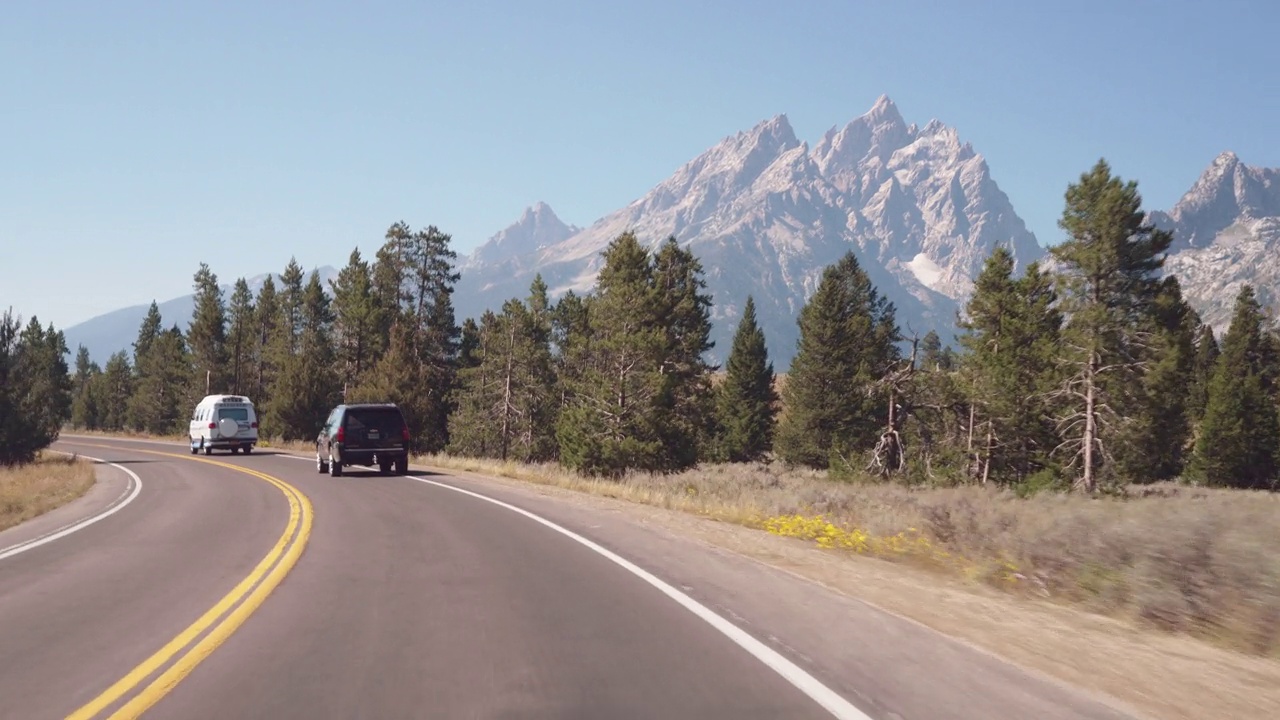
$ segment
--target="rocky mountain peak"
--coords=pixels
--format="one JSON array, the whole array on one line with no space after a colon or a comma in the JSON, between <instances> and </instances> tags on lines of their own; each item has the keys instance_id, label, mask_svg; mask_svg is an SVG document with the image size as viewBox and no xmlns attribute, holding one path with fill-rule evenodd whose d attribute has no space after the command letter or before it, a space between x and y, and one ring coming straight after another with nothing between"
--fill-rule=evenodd
<instances>
[{"instance_id":1,"label":"rocky mountain peak","mask_svg":"<svg viewBox=\"0 0 1280 720\"><path fill-rule=\"evenodd\" d=\"M525 209L516 222L494 235L476 250L462 263L463 267L470 265L498 262L534 253L540 249L561 242L579 231L578 227L565 224L545 202L540 201Z\"/></svg>"},{"instance_id":2,"label":"rocky mountain peak","mask_svg":"<svg viewBox=\"0 0 1280 720\"><path fill-rule=\"evenodd\" d=\"M1163 271L1178 277L1185 296L1207 322L1220 332L1225 330L1230 319L1235 297L1244 283L1252 283L1262 304L1278 309L1275 288L1280 287L1280 169L1263 168L1246 165L1234 152L1226 151L1215 158L1187 192L1169 212L1152 212L1150 222L1174 234L1174 241Z\"/></svg>"},{"instance_id":3,"label":"rocky mountain peak","mask_svg":"<svg viewBox=\"0 0 1280 720\"><path fill-rule=\"evenodd\" d=\"M831 177L852 170L874 158L886 163L894 151L911 142L918 132L914 125L908 126L894 103L886 95L882 95L868 112L854 119L838 131L832 128L814 148L813 155L823 173Z\"/></svg>"},{"instance_id":4,"label":"rocky mountain peak","mask_svg":"<svg viewBox=\"0 0 1280 720\"><path fill-rule=\"evenodd\" d=\"M1175 237L1174 250L1207 247L1218 235L1241 219L1255 220L1260 218L1280 216L1280 170L1252 167L1242 162L1234 152L1226 151L1216 157L1169 213L1153 213L1152 220L1157 226L1174 231Z\"/></svg>"},{"instance_id":5,"label":"rocky mountain peak","mask_svg":"<svg viewBox=\"0 0 1280 720\"><path fill-rule=\"evenodd\" d=\"M886 94L882 94L877 99L870 110L863 116L877 125L899 125L904 124L904 119L895 103Z\"/></svg>"}]
</instances>

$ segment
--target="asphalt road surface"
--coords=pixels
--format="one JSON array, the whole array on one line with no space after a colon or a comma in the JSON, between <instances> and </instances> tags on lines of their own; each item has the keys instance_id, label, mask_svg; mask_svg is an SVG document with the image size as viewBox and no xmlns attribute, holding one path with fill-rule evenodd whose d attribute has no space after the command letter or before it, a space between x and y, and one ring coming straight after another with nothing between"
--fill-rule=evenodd
<instances>
[{"instance_id":1,"label":"asphalt road surface","mask_svg":"<svg viewBox=\"0 0 1280 720\"><path fill-rule=\"evenodd\" d=\"M353 467L340 479L318 474L313 463L275 454L192 456L181 445L66 437L55 448L111 462L87 497L0 535L0 718L359 718L851 718L1025 718L1111 720L1127 717L1099 702L866 606L835 606L799 581L685 545L648 545L637 530L457 478L423 473L391 478Z\"/></svg>"}]
</instances>

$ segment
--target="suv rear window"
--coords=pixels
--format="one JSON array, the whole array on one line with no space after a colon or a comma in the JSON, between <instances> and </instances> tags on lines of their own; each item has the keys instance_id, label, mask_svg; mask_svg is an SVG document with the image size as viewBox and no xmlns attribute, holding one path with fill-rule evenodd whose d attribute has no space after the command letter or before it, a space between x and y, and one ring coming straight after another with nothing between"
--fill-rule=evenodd
<instances>
[{"instance_id":1,"label":"suv rear window","mask_svg":"<svg viewBox=\"0 0 1280 720\"><path fill-rule=\"evenodd\" d=\"M229 418L234 420L247 422L249 420L247 408L219 408L218 413L219 419Z\"/></svg>"},{"instance_id":2,"label":"suv rear window","mask_svg":"<svg viewBox=\"0 0 1280 720\"><path fill-rule=\"evenodd\" d=\"M384 437L399 436L404 425L402 417L399 411L393 408L351 408L346 412L345 425L348 430L356 432L376 427Z\"/></svg>"}]
</instances>

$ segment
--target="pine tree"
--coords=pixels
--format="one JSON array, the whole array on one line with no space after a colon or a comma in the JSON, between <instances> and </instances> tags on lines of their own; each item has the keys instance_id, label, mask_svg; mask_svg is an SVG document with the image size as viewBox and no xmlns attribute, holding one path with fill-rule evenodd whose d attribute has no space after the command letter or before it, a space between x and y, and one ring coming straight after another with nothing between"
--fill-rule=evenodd
<instances>
[{"instance_id":1,"label":"pine tree","mask_svg":"<svg viewBox=\"0 0 1280 720\"><path fill-rule=\"evenodd\" d=\"M883 395L869 390L901 357L894 307L874 287L851 251L825 270L818 288L801 311L799 319L800 338L782 394L785 408L779 422L775 447L780 458L791 464L827 469L833 460L847 465L852 454L870 450L877 441Z\"/></svg>"},{"instance_id":2,"label":"pine tree","mask_svg":"<svg viewBox=\"0 0 1280 720\"><path fill-rule=\"evenodd\" d=\"M101 411L101 428L108 431L118 431L128 427L128 417L127 408L133 393L133 372L127 354L123 351L118 351L109 358L101 374L97 379L97 394Z\"/></svg>"},{"instance_id":3,"label":"pine tree","mask_svg":"<svg viewBox=\"0 0 1280 720\"><path fill-rule=\"evenodd\" d=\"M373 281L369 263L363 259L358 248L352 251L347 264L339 273L336 281L331 281L335 319L334 331L344 391L358 383L362 375L377 359L385 340L379 333L382 327L382 312L373 289Z\"/></svg>"},{"instance_id":4,"label":"pine tree","mask_svg":"<svg viewBox=\"0 0 1280 720\"><path fill-rule=\"evenodd\" d=\"M194 277L195 306L186 338L192 363L191 397L227 392L229 379L226 340L226 315L222 291L218 285L217 278L206 263L201 263Z\"/></svg>"},{"instance_id":5,"label":"pine tree","mask_svg":"<svg viewBox=\"0 0 1280 720\"><path fill-rule=\"evenodd\" d=\"M552 327L554 310L549 299L547 286L539 273L531 284L530 293L524 305L513 305L514 318L518 325L518 350L517 378L514 395L519 412L513 438L514 454L521 462L543 462L555 459L559 453L555 433L560 407L560 391L552 348Z\"/></svg>"},{"instance_id":6,"label":"pine tree","mask_svg":"<svg viewBox=\"0 0 1280 720\"><path fill-rule=\"evenodd\" d=\"M1005 247L998 247L984 264L960 327L967 332L959 340L966 352L962 361L971 410L967 443L970 473L985 483L992 480L1007 483L1020 483L1039 470L1050 467L1049 453L1057 443L1044 398L1054 379L1054 363L1062 319L1055 307L1056 298L1050 276L1035 263L1028 267L1022 278L1014 279L1014 257Z\"/></svg>"},{"instance_id":7,"label":"pine tree","mask_svg":"<svg viewBox=\"0 0 1280 720\"><path fill-rule=\"evenodd\" d=\"M138 377L130 404L131 423L136 429L155 434L167 434L187 431L186 420L196 398L192 397L190 388L191 362L185 339L177 324L158 334L138 363Z\"/></svg>"},{"instance_id":8,"label":"pine tree","mask_svg":"<svg viewBox=\"0 0 1280 720\"><path fill-rule=\"evenodd\" d=\"M23 439L27 431L18 414L18 404L25 391L20 385L18 367L20 351L19 338L21 327L20 319L14 316L10 307L0 318L0 466L10 466L30 458Z\"/></svg>"},{"instance_id":9,"label":"pine tree","mask_svg":"<svg viewBox=\"0 0 1280 720\"><path fill-rule=\"evenodd\" d=\"M716 456L725 462L755 462L763 459L772 449L778 401L773 364L769 361L764 334L757 322L754 299L748 295L726 365L726 377L716 390L718 439Z\"/></svg>"},{"instance_id":10,"label":"pine tree","mask_svg":"<svg viewBox=\"0 0 1280 720\"><path fill-rule=\"evenodd\" d=\"M642 247L635 235L627 231L613 240L603 254L604 260L587 313L590 335L589 356L576 359L575 376L568 377L568 407L561 413L557 427L560 459L568 467L588 474L619 477L630 468L655 471L668 466L660 424L664 416L660 409L666 384L661 368L669 342L668 331L656 322L662 315L662 306L654 290L654 270L650 253Z\"/></svg>"},{"instance_id":11,"label":"pine tree","mask_svg":"<svg viewBox=\"0 0 1280 720\"><path fill-rule=\"evenodd\" d=\"M920 341L919 352L919 367L924 370L950 369L943 366L947 364L940 336L934 330L930 330Z\"/></svg>"},{"instance_id":12,"label":"pine tree","mask_svg":"<svg viewBox=\"0 0 1280 720\"><path fill-rule=\"evenodd\" d=\"M1176 478L1182 473L1191 429L1188 388L1193 384L1196 331L1200 324L1199 317L1183 298L1176 276L1163 279L1145 320L1150 339L1139 352L1145 364L1140 391L1121 436L1116 453L1118 470L1124 478L1137 482L1151 482Z\"/></svg>"},{"instance_id":13,"label":"pine tree","mask_svg":"<svg viewBox=\"0 0 1280 720\"><path fill-rule=\"evenodd\" d=\"M1233 317L1223 341L1222 350L1209 385L1207 405L1189 471L1190 476L1207 484L1246 488L1276 488L1280 475L1280 418L1277 414L1276 389L1266 378L1272 358L1262 312L1252 286L1245 285L1237 296Z\"/></svg>"},{"instance_id":14,"label":"pine tree","mask_svg":"<svg viewBox=\"0 0 1280 720\"><path fill-rule=\"evenodd\" d=\"M1195 348L1195 354L1192 365L1191 380L1187 409L1190 420L1194 426L1198 426L1203 417L1208 397L1208 389L1219 354L1219 347L1212 327L1203 323L1198 330Z\"/></svg>"},{"instance_id":15,"label":"pine tree","mask_svg":"<svg viewBox=\"0 0 1280 720\"><path fill-rule=\"evenodd\" d=\"M274 431L286 440L310 440L317 436L328 412L339 398L340 392L332 333L334 317L329 298L324 291L317 271L313 270L303 291L300 317L299 352L284 359L269 411Z\"/></svg>"},{"instance_id":16,"label":"pine tree","mask_svg":"<svg viewBox=\"0 0 1280 720\"><path fill-rule=\"evenodd\" d=\"M255 304L254 315L254 337L251 370L255 403L264 408L270 403L270 389L278 373L279 364L274 350L282 341L278 338L281 332L282 316L280 302L273 277L268 275L259 291Z\"/></svg>"},{"instance_id":17,"label":"pine tree","mask_svg":"<svg viewBox=\"0 0 1280 720\"><path fill-rule=\"evenodd\" d=\"M413 434L414 449L423 452L438 452L448 444L448 419L453 407L460 330L457 325L452 304L452 291L460 275L453 269L457 254L450 248L451 237L433 226L412 234L404 223L397 223L388 230L385 244L379 249L373 271L373 290L384 313L385 334L398 344L393 358L382 357L351 393L351 398L386 399L400 403ZM392 364L409 362L408 368Z\"/></svg>"},{"instance_id":18,"label":"pine tree","mask_svg":"<svg viewBox=\"0 0 1280 720\"><path fill-rule=\"evenodd\" d=\"M242 394L247 393L252 382L250 369L253 364L252 360L256 334L254 298L246 280L240 277L235 283L228 310L228 319L229 333L227 346L230 363L229 391L234 394Z\"/></svg>"},{"instance_id":19,"label":"pine tree","mask_svg":"<svg viewBox=\"0 0 1280 720\"><path fill-rule=\"evenodd\" d=\"M281 316L280 332L276 349L277 362L285 356L297 353L303 322L304 284L306 276L301 265L292 256L282 274L279 301Z\"/></svg>"},{"instance_id":20,"label":"pine tree","mask_svg":"<svg viewBox=\"0 0 1280 720\"><path fill-rule=\"evenodd\" d=\"M149 420L154 413L150 395L144 394L142 388L145 382L148 393L155 393L158 387L157 382L147 377L147 373L151 371L155 365L151 360L156 343L164 333L161 316L154 300L139 328L138 336L133 345L134 351L133 375L127 413L128 423L132 429L141 431L154 424Z\"/></svg>"},{"instance_id":21,"label":"pine tree","mask_svg":"<svg viewBox=\"0 0 1280 720\"><path fill-rule=\"evenodd\" d=\"M590 326L587 299L576 294L571 289L563 295L551 311L551 341L555 371L558 381L561 410L569 405L571 389L581 383L585 367L590 359Z\"/></svg>"},{"instance_id":22,"label":"pine tree","mask_svg":"<svg viewBox=\"0 0 1280 720\"><path fill-rule=\"evenodd\" d=\"M360 384L350 389L346 402L350 403L371 402L390 402L400 405L413 438L411 447L415 452L432 451L417 437L417 430L421 425L421 416L417 404L421 395L437 391L420 384L422 374L412 326L398 322L392 326L386 349L375 365L362 378Z\"/></svg>"},{"instance_id":23,"label":"pine tree","mask_svg":"<svg viewBox=\"0 0 1280 720\"><path fill-rule=\"evenodd\" d=\"M389 227L384 237L384 242L376 253L371 272L373 293L376 305L383 310L378 319L377 337L390 338L392 327L402 316L407 302L405 288L407 284L406 247L412 240L412 230L403 222L398 222Z\"/></svg>"},{"instance_id":24,"label":"pine tree","mask_svg":"<svg viewBox=\"0 0 1280 720\"><path fill-rule=\"evenodd\" d=\"M480 363L479 353L481 344L480 329L474 319L466 318L462 324L460 336L458 362L458 372L477 367Z\"/></svg>"},{"instance_id":25,"label":"pine tree","mask_svg":"<svg viewBox=\"0 0 1280 720\"><path fill-rule=\"evenodd\" d=\"M715 398L711 384L712 367L706 360L706 355L715 345L710 339L712 297L708 294L701 264L691 251L681 248L674 237L668 237L653 257L655 290L658 306L657 324L666 329L667 338L662 361L662 371L666 384L661 402L662 413L666 416L660 423L664 448L665 470L676 471L693 466L702 458L710 455L715 431Z\"/></svg>"},{"instance_id":26,"label":"pine tree","mask_svg":"<svg viewBox=\"0 0 1280 720\"><path fill-rule=\"evenodd\" d=\"M451 297L452 287L458 276L452 274L448 291L436 294L423 325L419 327L418 361L420 365L420 387L432 388L431 393L417 397L417 411L420 418L420 441L427 452L441 452L448 443L448 418L456 406L454 397L457 387L457 358L460 329L456 323Z\"/></svg>"},{"instance_id":27,"label":"pine tree","mask_svg":"<svg viewBox=\"0 0 1280 720\"><path fill-rule=\"evenodd\" d=\"M1158 274L1173 236L1146 224L1136 183L1115 177L1105 160L1101 160L1067 189L1065 210L1059 224L1070 237L1050 251L1064 269L1059 279L1062 308L1069 319L1064 330L1063 359L1068 377L1057 396L1065 406L1059 422L1064 439L1062 449L1078 472L1077 486L1091 493L1098 488L1100 472L1113 457L1113 444L1120 438L1122 421L1132 412L1141 383L1141 366L1144 348L1150 340L1140 323L1158 290Z\"/></svg>"},{"instance_id":28,"label":"pine tree","mask_svg":"<svg viewBox=\"0 0 1280 720\"><path fill-rule=\"evenodd\" d=\"M77 428L95 430L100 428L101 422L100 416L104 408L100 405L98 392L96 392L97 378L102 372L99 366L90 360L88 349L83 345L78 345L71 388L72 397L71 416L71 425Z\"/></svg>"},{"instance_id":29,"label":"pine tree","mask_svg":"<svg viewBox=\"0 0 1280 720\"><path fill-rule=\"evenodd\" d=\"M306 406L302 381L301 339L304 322L303 312L306 274L295 258L291 257L280 277L281 286L273 304L277 310L273 328L264 356L265 363L269 368L271 376L265 389L265 400L260 403L265 410L260 419L260 433L270 437L278 436L289 439L301 439L291 409ZM259 296L259 310L270 309L271 304Z\"/></svg>"},{"instance_id":30,"label":"pine tree","mask_svg":"<svg viewBox=\"0 0 1280 720\"><path fill-rule=\"evenodd\" d=\"M25 328L18 332L22 322L8 310L0 321L0 467L27 463L35 459L37 453L55 441L63 424L70 418L72 399L71 395L72 383L65 357L68 351L63 334L51 324L46 328L33 316Z\"/></svg>"},{"instance_id":31,"label":"pine tree","mask_svg":"<svg viewBox=\"0 0 1280 720\"><path fill-rule=\"evenodd\" d=\"M476 334L475 365L460 370L457 408L450 418L450 453L536 463L555 457L555 440L553 432L558 400L549 345L549 320L546 309L545 287L535 282L528 305L514 299L505 302L500 316L486 310Z\"/></svg>"},{"instance_id":32,"label":"pine tree","mask_svg":"<svg viewBox=\"0 0 1280 720\"><path fill-rule=\"evenodd\" d=\"M500 405L499 383L493 370L499 362L492 350L495 340L503 334L496 314L489 310L485 310L478 325L470 319L464 324L463 339L464 352L460 359L456 408L450 416L448 453L470 457L495 457L500 442L494 417L494 409Z\"/></svg>"},{"instance_id":33,"label":"pine tree","mask_svg":"<svg viewBox=\"0 0 1280 720\"><path fill-rule=\"evenodd\" d=\"M157 303L153 300L139 330L138 336L133 346L135 363L149 352L152 345L162 332L162 318L159 312Z\"/></svg>"}]
</instances>

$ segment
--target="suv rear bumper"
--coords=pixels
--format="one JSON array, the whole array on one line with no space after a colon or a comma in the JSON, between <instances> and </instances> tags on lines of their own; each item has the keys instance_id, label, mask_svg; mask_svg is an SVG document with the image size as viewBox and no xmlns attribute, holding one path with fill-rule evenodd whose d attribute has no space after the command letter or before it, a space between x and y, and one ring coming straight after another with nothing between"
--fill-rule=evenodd
<instances>
[{"instance_id":1,"label":"suv rear bumper","mask_svg":"<svg viewBox=\"0 0 1280 720\"><path fill-rule=\"evenodd\" d=\"M334 455L342 464L372 464L376 455L380 460L387 459L392 460L396 459L407 458L408 453L406 448L348 448L334 444Z\"/></svg>"},{"instance_id":2,"label":"suv rear bumper","mask_svg":"<svg viewBox=\"0 0 1280 720\"><path fill-rule=\"evenodd\" d=\"M205 447L220 448L243 447L248 446L257 446L258 438L226 438L206 439L202 442Z\"/></svg>"}]
</instances>

